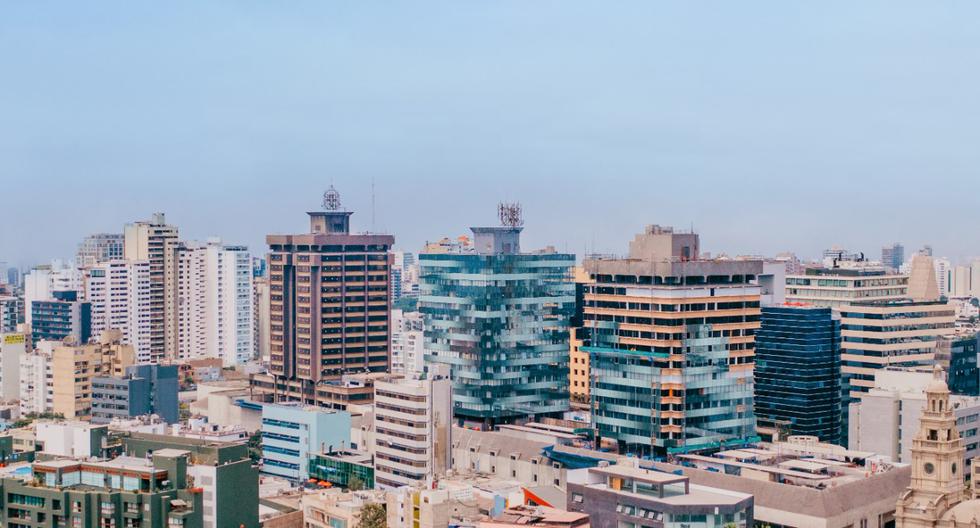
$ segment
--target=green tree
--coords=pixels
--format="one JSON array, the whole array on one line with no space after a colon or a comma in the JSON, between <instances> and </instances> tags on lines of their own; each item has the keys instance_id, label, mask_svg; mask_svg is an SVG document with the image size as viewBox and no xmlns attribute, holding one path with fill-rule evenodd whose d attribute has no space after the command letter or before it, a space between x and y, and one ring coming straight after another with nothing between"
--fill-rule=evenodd
<instances>
[{"instance_id":1,"label":"green tree","mask_svg":"<svg viewBox=\"0 0 980 528\"><path fill-rule=\"evenodd\" d=\"M385 509L383 505L375 503L364 504L361 510L361 516L357 528L387 528L387 517Z\"/></svg>"},{"instance_id":2,"label":"green tree","mask_svg":"<svg viewBox=\"0 0 980 528\"><path fill-rule=\"evenodd\" d=\"M261 436L261 432L257 432L250 436L247 443L249 455L253 463L259 463L262 457Z\"/></svg>"},{"instance_id":3,"label":"green tree","mask_svg":"<svg viewBox=\"0 0 980 528\"><path fill-rule=\"evenodd\" d=\"M351 476L348 482L348 489L351 491L358 491L364 489L364 483L361 479L356 476Z\"/></svg>"}]
</instances>

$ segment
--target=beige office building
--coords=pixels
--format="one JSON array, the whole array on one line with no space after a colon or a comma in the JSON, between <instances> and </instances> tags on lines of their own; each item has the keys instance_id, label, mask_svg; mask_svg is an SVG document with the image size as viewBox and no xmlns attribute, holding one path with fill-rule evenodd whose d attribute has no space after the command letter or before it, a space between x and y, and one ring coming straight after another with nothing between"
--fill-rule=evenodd
<instances>
[{"instance_id":1,"label":"beige office building","mask_svg":"<svg viewBox=\"0 0 980 528\"><path fill-rule=\"evenodd\" d=\"M875 386L875 373L887 367L915 367L933 365L941 337L952 335L955 331L955 308L944 302L936 301L930 302L897 301L893 302L870 302L856 303L841 309L841 369L844 390L849 390L850 398L859 398Z\"/></svg>"},{"instance_id":2,"label":"beige office building","mask_svg":"<svg viewBox=\"0 0 980 528\"><path fill-rule=\"evenodd\" d=\"M882 301L895 301L907 298L909 287L909 276L885 271L882 267L869 265L859 262L843 262L839 268L809 268L802 274L787 274L786 279L786 302L806 304L821 307L839 308L857 302Z\"/></svg>"},{"instance_id":3,"label":"beige office building","mask_svg":"<svg viewBox=\"0 0 980 528\"><path fill-rule=\"evenodd\" d=\"M178 227L166 224L164 213L155 213L150 220L127 224L124 231L124 248L125 258L130 261L143 260L148 261L150 266L151 327L150 338L150 360L156 362L177 356L177 263L176 252L178 245Z\"/></svg>"},{"instance_id":4,"label":"beige office building","mask_svg":"<svg viewBox=\"0 0 980 528\"><path fill-rule=\"evenodd\" d=\"M116 330L103 333L95 342L81 345L69 342L61 343L53 349L51 359L52 389L52 412L61 414L67 419L84 419L91 417L92 399L92 379L99 376L122 376L125 372L125 368L135 363L135 349L130 345L122 345L121 340L122 334Z\"/></svg>"}]
</instances>

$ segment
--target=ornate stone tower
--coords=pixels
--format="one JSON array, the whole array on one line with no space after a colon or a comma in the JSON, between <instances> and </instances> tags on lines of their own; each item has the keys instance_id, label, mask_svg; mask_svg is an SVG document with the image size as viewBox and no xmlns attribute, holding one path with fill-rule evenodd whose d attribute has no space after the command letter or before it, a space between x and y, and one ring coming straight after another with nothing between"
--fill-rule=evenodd
<instances>
[{"instance_id":1,"label":"ornate stone tower","mask_svg":"<svg viewBox=\"0 0 980 528\"><path fill-rule=\"evenodd\" d=\"M934 372L934 380L926 387L926 405L920 421L920 430L912 445L912 470L910 486L898 501L896 512L896 523L898 528L935 527L949 509L969 498L964 482L963 472L965 449L956 430L955 417L949 401L950 392L944 380L942 370L936 365Z\"/></svg>"}]
</instances>

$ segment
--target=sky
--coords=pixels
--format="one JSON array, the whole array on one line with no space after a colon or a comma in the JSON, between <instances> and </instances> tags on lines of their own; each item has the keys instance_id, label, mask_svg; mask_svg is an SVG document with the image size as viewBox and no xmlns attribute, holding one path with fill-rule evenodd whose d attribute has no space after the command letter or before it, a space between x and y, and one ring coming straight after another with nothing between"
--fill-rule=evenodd
<instances>
[{"instance_id":1,"label":"sky","mask_svg":"<svg viewBox=\"0 0 980 528\"><path fill-rule=\"evenodd\" d=\"M353 216L354 229L394 233L397 247L413 251L429 240L466 233L472 225L495 225L498 201L520 201L525 210L524 248L552 245L568 252L625 253L628 241L648 223L697 229L706 252L771 255L785 250L809 257L834 244L876 256L885 243L902 241L910 252L924 244L957 261L980 253L980 2L549 1L545 0L333 2L322 1L37 1L5 3L0 11L0 260L21 266L72 256L80 239L93 232L121 232L124 224L162 210L188 240L216 236L263 254L265 234L307 231L306 211L319 209L322 191L334 184Z\"/></svg>"}]
</instances>

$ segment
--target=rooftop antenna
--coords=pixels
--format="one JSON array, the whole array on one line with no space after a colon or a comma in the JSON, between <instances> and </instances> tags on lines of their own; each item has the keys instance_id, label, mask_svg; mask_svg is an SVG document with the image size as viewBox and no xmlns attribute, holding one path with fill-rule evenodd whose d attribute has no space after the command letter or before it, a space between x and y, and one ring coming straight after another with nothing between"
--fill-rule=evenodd
<instances>
[{"instance_id":1,"label":"rooftop antenna","mask_svg":"<svg viewBox=\"0 0 980 528\"><path fill-rule=\"evenodd\" d=\"M340 194L331 183L327 191L323 193L322 208L328 211L338 211L341 206Z\"/></svg>"},{"instance_id":2,"label":"rooftop antenna","mask_svg":"<svg viewBox=\"0 0 980 528\"><path fill-rule=\"evenodd\" d=\"M515 228L523 226L522 207L518 202L509 203L505 202L500 202L498 206L498 216L503 226Z\"/></svg>"}]
</instances>

